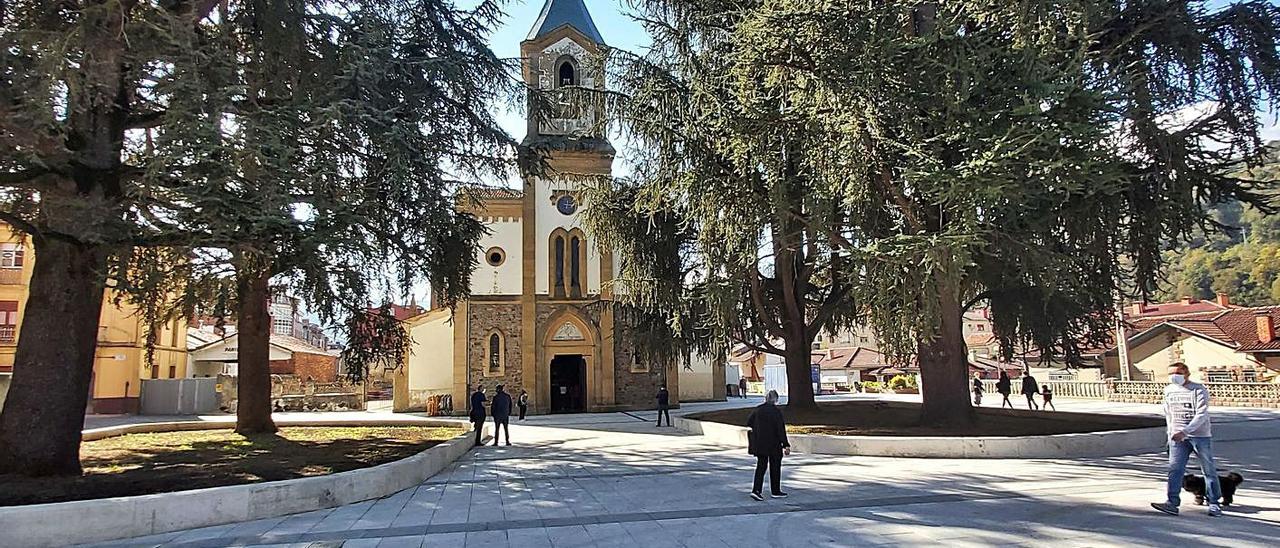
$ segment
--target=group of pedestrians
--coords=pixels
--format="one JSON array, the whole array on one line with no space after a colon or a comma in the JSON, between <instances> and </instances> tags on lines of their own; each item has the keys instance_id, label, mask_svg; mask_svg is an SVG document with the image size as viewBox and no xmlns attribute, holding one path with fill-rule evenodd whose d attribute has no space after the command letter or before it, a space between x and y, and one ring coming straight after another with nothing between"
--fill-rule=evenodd
<instances>
[{"instance_id":1,"label":"group of pedestrians","mask_svg":"<svg viewBox=\"0 0 1280 548\"><path fill-rule=\"evenodd\" d=\"M1223 494L1213 455L1209 409L1209 394L1206 386L1190 381L1188 367L1182 363L1175 363L1169 367L1169 383L1164 392L1163 401L1168 437L1167 500L1150 505L1156 510L1171 515L1179 515L1180 497L1187 465L1191 454L1197 455L1206 485L1205 499L1210 517L1223 515L1218 502ZM757 458L750 497L757 501L764 501L764 476L769 473L769 497L784 498L789 495L781 489L781 460L791 452L787 436L785 418L777 405L779 396L775 390L769 390L763 403L756 407L747 418L749 454ZM506 430L506 445L510 446L509 418L513 401L502 385L498 385L490 407L495 423L494 446L498 445L499 432ZM485 406L487 399L482 386L471 397L471 421L476 424L476 445L482 445L481 430L486 417ZM1027 398L1029 408L1038 409L1033 398L1037 393L1044 396L1045 406L1052 406L1052 393L1046 386L1040 391L1034 378L1028 374L1022 381L1022 392ZM655 395L658 409L657 425L661 427L663 418L671 426L669 393L663 384ZM996 390L1002 395L1002 406L1014 407L1009 400L1013 381L1002 371ZM529 395L523 389L516 401L520 420L525 420ZM974 377L975 404L980 404L982 389L980 378Z\"/></svg>"},{"instance_id":2,"label":"group of pedestrians","mask_svg":"<svg viewBox=\"0 0 1280 548\"><path fill-rule=\"evenodd\" d=\"M1047 383L1041 386L1032 375L1023 375L1021 382L1021 393L1026 397L1028 409L1040 410L1041 406L1035 401L1035 396L1040 395L1044 403L1044 409L1051 408L1056 411L1056 405L1052 403L1053 394L1051 386ZM1015 408L1009 398L1012 392L1012 380L1005 371L1001 371L999 379L996 383L996 390L1002 397L1001 407ZM975 406L980 406L984 389L983 382L980 374L975 374L972 385L973 401Z\"/></svg>"},{"instance_id":3,"label":"group of pedestrians","mask_svg":"<svg viewBox=\"0 0 1280 548\"><path fill-rule=\"evenodd\" d=\"M504 385L499 384L489 406L489 413L493 415L494 427L494 446L499 446L499 434L505 431L506 445L511 446L509 421L512 410L513 402L511 395L505 392ZM475 441L476 446L483 445L482 436L483 425L487 417L485 406L487 399L483 386L478 386L475 392L471 395L469 420L475 425L476 436ZM518 410L518 420L525 420L528 407L528 392L522 389L518 398L514 402Z\"/></svg>"}]
</instances>

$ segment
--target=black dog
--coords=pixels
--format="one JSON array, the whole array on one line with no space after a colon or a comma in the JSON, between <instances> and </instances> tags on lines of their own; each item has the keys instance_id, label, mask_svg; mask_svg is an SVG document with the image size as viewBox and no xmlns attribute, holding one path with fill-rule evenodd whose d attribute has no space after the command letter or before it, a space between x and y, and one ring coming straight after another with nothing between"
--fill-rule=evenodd
<instances>
[{"instance_id":1,"label":"black dog","mask_svg":"<svg viewBox=\"0 0 1280 548\"><path fill-rule=\"evenodd\" d=\"M1245 479L1237 472L1230 472L1225 475L1220 475L1219 479L1222 495L1222 505L1227 506L1231 505L1237 488ZM1184 478L1183 489L1194 494L1196 505L1204 505L1207 487L1204 478L1188 473Z\"/></svg>"}]
</instances>

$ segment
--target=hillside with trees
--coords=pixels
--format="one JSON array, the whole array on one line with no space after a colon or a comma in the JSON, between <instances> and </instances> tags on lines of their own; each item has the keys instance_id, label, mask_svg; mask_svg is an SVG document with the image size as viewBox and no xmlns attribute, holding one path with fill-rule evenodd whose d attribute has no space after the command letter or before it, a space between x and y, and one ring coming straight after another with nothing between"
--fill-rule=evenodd
<instances>
[{"instance_id":1,"label":"hillside with trees","mask_svg":"<svg viewBox=\"0 0 1280 548\"><path fill-rule=\"evenodd\" d=\"M1253 306L1280 303L1280 217L1237 202L1228 202L1215 208L1213 216L1223 229L1203 231L1188 243L1166 252L1167 260L1166 282L1158 295L1161 301L1173 300L1183 296L1206 299L1219 294L1226 294L1237 304ZM1268 183L1280 182L1280 140L1268 144L1268 161L1261 166L1242 173L1249 178Z\"/></svg>"}]
</instances>

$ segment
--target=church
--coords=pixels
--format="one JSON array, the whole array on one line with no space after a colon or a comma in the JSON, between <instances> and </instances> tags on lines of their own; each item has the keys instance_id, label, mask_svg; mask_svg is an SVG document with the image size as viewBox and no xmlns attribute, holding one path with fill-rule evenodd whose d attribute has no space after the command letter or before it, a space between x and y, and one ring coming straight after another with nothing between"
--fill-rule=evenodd
<instances>
[{"instance_id":1,"label":"church","mask_svg":"<svg viewBox=\"0 0 1280 548\"><path fill-rule=\"evenodd\" d=\"M556 176L554 172L610 176L616 151L603 134L594 134L602 113L567 109L542 116L530 115L524 144L542 151L552 174L524 176L522 189L485 188L474 211L489 229L476 250L479 265L472 277L471 297L453 309L435 308L405 321L413 350L395 376L394 407L397 411L421 410L432 396L451 395L455 413L464 413L468 394L481 386L490 396L500 383L514 396L527 390L532 414L653 409L659 385L667 385L672 402L725 399L724 364L695 359L694 365L646 363L635 355L629 331L617 322L610 307L599 305L611 298L609 282L619 269L619 257L599 249L579 222L575 183ZM521 48L523 79L529 87L549 91L564 86L604 87L600 57L604 41L582 0L547 0Z\"/></svg>"}]
</instances>

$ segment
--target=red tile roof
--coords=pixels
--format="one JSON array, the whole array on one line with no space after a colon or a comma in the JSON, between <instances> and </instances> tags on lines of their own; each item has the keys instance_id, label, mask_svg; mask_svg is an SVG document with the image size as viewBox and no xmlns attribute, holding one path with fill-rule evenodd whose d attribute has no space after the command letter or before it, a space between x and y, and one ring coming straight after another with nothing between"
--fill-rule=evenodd
<instances>
[{"instance_id":1,"label":"red tile roof","mask_svg":"<svg viewBox=\"0 0 1280 548\"><path fill-rule=\"evenodd\" d=\"M1218 312L1231 309L1236 307L1229 304L1224 305L1212 300L1185 299L1180 301L1165 303L1150 303L1132 304L1125 307L1125 318L1145 318L1179 316L1190 314L1213 312Z\"/></svg>"},{"instance_id":2,"label":"red tile roof","mask_svg":"<svg viewBox=\"0 0 1280 548\"><path fill-rule=\"evenodd\" d=\"M888 365L888 360L878 351L862 347L840 347L828 349L820 353L821 359L817 362L821 369L838 369L843 368L866 369Z\"/></svg>"},{"instance_id":3,"label":"red tile roof","mask_svg":"<svg viewBox=\"0 0 1280 548\"><path fill-rule=\"evenodd\" d=\"M479 186L473 186L466 189L465 193L474 198L482 201L499 200L517 200L522 199L523 194L520 190L503 187Z\"/></svg>"},{"instance_id":4,"label":"red tile roof","mask_svg":"<svg viewBox=\"0 0 1280 548\"><path fill-rule=\"evenodd\" d=\"M1280 306L1269 307L1233 308L1212 314L1197 314L1165 319L1137 333L1132 333L1130 337L1146 335L1167 327L1180 329L1214 341L1242 352L1273 351L1280 350L1280 339L1273 337L1271 341L1263 342L1258 335L1258 316L1270 317L1274 332L1276 326L1280 326Z\"/></svg>"}]
</instances>

